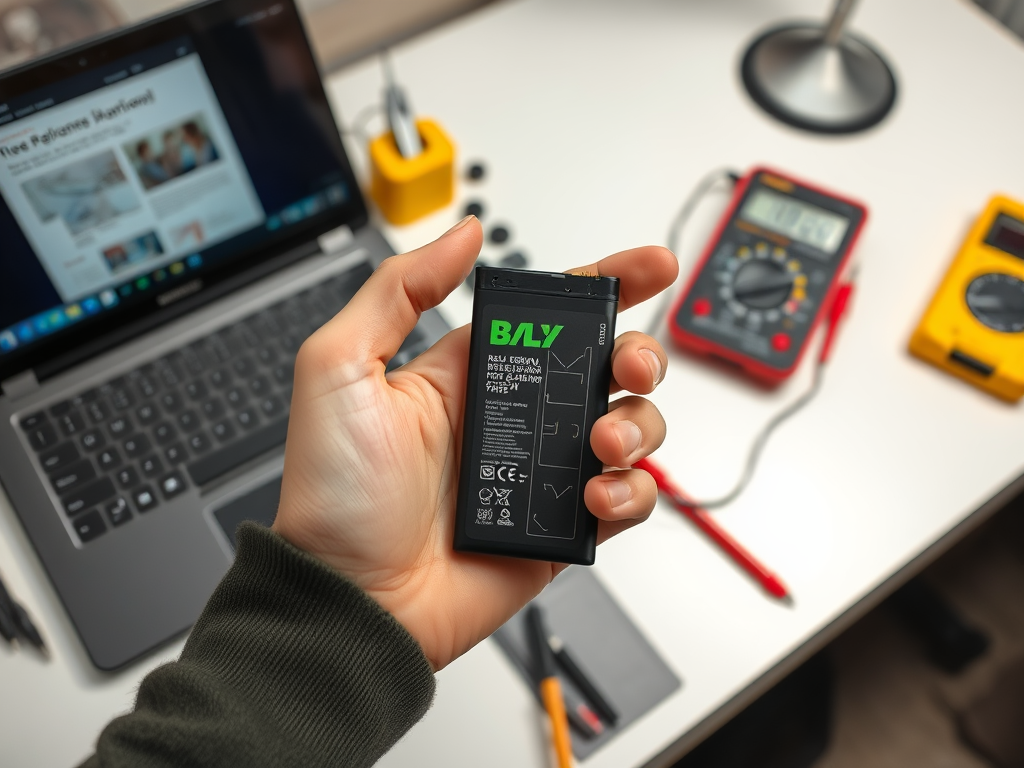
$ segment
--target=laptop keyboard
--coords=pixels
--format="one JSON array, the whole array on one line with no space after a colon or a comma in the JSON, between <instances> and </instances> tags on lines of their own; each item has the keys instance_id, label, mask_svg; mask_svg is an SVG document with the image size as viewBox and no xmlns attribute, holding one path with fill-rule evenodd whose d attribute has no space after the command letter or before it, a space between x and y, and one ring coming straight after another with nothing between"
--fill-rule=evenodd
<instances>
[{"instance_id":1,"label":"laptop keyboard","mask_svg":"<svg viewBox=\"0 0 1024 768\"><path fill-rule=\"evenodd\" d=\"M20 424L80 541L84 544L132 520L136 514L149 514L193 485L202 486L285 442L295 357L302 342L347 303L373 270L365 263L114 379L19 420ZM401 365L423 350L426 339L416 327L389 367Z\"/></svg>"}]
</instances>

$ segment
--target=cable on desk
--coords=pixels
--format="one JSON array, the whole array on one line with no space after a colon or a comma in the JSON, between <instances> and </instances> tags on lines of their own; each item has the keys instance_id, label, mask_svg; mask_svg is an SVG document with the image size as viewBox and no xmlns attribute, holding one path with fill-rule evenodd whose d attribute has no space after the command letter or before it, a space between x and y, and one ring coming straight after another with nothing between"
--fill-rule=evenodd
<instances>
[{"instance_id":1,"label":"cable on desk","mask_svg":"<svg viewBox=\"0 0 1024 768\"><path fill-rule=\"evenodd\" d=\"M692 190L675 216L670 226L667 238L667 246L679 261L678 250L679 242L682 231L697 206L710 191L720 182L729 181L732 187L741 179L740 175L724 167L713 170L704 176ZM661 325L674 297L673 284L663 292L661 301L657 309L653 320L647 331L648 335L654 335Z\"/></svg>"},{"instance_id":2,"label":"cable on desk","mask_svg":"<svg viewBox=\"0 0 1024 768\"><path fill-rule=\"evenodd\" d=\"M770 437L778 427L805 408L819 393L838 324L845 311L848 301L853 289L856 272L855 266L847 281L840 286L829 310L820 347L816 359L811 385L803 394L771 418L757 434L749 450L740 476L730 491L724 495L714 499L698 500L681 499L680 502L695 509L709 510L723 507L733 502L744 492L753 478L757 465ZM740 179L740 175L725 168L717 168L703 177L684 202L673 220L669 230L667 242L669 249L679 258L677 249L683 228L702 199L719 183L728 180L733 187ZM672 290L666 290L648 332L652 336L657 331L674 297Z\"/></svg>"}]
</instances>

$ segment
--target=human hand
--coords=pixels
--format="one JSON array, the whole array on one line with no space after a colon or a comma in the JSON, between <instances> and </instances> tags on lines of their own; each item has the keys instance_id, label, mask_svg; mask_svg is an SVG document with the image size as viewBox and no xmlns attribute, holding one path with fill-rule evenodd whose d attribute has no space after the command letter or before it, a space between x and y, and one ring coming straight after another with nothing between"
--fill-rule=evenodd
<instances>
[{"instance_id":1,"label":"human hand","mask_svg":"<svg viewBox=\"0 0 1024 768\"><path fill-rule=\"evenodd\" d=\"M471 271L483 240L479 222L471 216L434 242L418 250L386 260L343 310L308 339L298 353L279 510L273 528L284 538L349 577L409 629L436 670L442 668L491 633L541 591L565 565L453 551L453 537L470 336L469 326L454 330L413 361L385 375L385 367L424 311L439 304ZM665 423L653 403L631 394L614 401L592 429L591 443L597 457L608 467L626 467L592 478L584 490L587 507L599 520L599 542L647 518L656 503L657 488L648 473L627 468L659 447L665 436ZM664 248L648 247L619 253L576 271L620 277L620 310L624 310L670 286L678 270L675 258ZM662 379L668 361L660 345L647 335L629 331L617 338L612 356L613 392L650 393Z\"/></svg>"}]
</instances>

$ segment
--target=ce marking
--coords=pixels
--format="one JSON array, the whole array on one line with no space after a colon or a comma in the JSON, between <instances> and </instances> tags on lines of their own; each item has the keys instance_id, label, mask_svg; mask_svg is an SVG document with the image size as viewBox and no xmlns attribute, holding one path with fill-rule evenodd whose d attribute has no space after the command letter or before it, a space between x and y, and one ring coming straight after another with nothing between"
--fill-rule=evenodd
<instances>
[{"instance_id":1,"label":"ce marking","mask_svg":"<svg viewBox=\"0 0 1024 768\"><path fill-rule=\"evenodd\" d=\"M496 468L496 476L499 481L508 482L523 482L523 480L526 476L519 473L517 467L508 467L503 465Z\"/></svg>"}]
</instances>

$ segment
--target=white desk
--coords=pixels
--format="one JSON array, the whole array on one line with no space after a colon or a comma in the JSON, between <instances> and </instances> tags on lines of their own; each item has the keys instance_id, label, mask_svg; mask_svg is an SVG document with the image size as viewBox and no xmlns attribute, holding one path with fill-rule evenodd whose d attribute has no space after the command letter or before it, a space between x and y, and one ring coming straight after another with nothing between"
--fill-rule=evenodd
<instances>
[{"instance_id":1,"label":"white desk","mask_svg":"<svg viewBox=\"0 0 1024 768\"><path fill-rule=\"evenodd\" d=\"M683 688L585 763L595 768L665 764L855 618L996 506L992 498L1024 477L1024 409L1002 404L907 356L904 343L971 220L994 191L1024 197L1024 153L1017 144L1024 115L1018 80L1024 64L1024 46L965 0L867 0L854 16L854 28L877 43L897 69L900 93L895 112L874 131L847 138L820 138L786 128L763 115L742 92L737 73L743 46L756 32L778 21L824 15L823 0L631 0L525 0L491 7L395 50L395 66L418 111L438 118L460 145L460 159L481 157L490 171L485 185L460 188L456 203L479 197L488 207L485 223L507 222L535 268L561 269L634 244L663 242L668 224L685 194L708 169L723 165L742 170L762 161L861 199L872 212L858 251L862 265L857 293L818 401L774 437L750 491L717 517L791 586L796 607L777 606L677 514L660 507L648 523L600 548L596 572L684 682ZM130 705L133 689L147 670L176 654L180 645L112 677L93 672L5 499L0 502L0 562L10 586L40 621L56 653L50 665L0 649L0 684L19 696L0 696L0 743L11 766L68 765L86 754L103 723ZM494 644L487 641L440 674L436 705L381 765L547 766L538 707ZM672 369L655 397L672 429L659 457L696 496L714 495L730 486L754 432L807 384L807 368L778 391L765 392L672 352ZM370 62L333 77L329 92L346 118L380 96L378 67ZM397 247L410 248L443 231L458 218L460 205L391 235ZM709 199L687 232L680 256L689 263L725 199ZM470 293L461 289L443 307L453 324L469 320ZM619 330L647 327L652 312L642 307L622 317Z\"/></svg>"}]
</instances>

